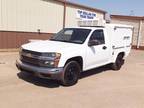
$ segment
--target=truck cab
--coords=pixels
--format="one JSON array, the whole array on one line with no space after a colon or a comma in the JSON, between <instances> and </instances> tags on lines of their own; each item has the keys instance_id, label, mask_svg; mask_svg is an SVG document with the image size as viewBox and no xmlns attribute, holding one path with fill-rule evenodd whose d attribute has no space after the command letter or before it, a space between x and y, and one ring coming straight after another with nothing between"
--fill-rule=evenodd
<instances>
[{"instance_id":1,"label":"truck cab","mask_svg":"<svg viewBox=\"0 0 144 108\"><path fill-rule=\"evenodd\" d=\"M132 32L132 28L131 26L121 25L117 25L107 24L109 25L101 26L81 27L65 28L63 29L55 35L49 40L33 42L26 44L22 45L20 49L20 59L16 61L16 66L22 71L24 71L40 77L43 78L54 79L60 81L63 85L67 86L71 86L77 83L81 72L82 72L98 67L103 66L107 64L111 64L111 68L115 70L119 70L121 68L123 59L129 54L131 47Z\"/></svg>"}]
</instances>

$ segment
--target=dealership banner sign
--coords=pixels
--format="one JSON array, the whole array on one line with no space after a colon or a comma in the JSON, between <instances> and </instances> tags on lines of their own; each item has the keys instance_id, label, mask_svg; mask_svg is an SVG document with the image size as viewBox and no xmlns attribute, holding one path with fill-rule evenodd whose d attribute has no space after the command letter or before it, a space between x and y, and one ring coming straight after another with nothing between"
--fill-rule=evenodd
<instances>
[{"instance_id":1,"label":"dealership banner sign","mask_svg":"<svg viewBox=\"0 0 144 108\"><path fill-rule=\"evenodd\" d=\"M77 18L91 20L95 20L96 18L96 13L83 10L77 10Z\"/></svg>"}]
</instances>

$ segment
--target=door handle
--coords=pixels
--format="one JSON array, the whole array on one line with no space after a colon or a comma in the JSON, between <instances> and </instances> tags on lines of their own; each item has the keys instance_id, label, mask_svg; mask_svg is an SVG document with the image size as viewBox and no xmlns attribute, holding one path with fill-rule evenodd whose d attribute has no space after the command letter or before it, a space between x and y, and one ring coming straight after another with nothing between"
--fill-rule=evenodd
<instances>
[{"instance_id":1,"label":"door handle","mask_svg":"<svg viewBox=\"0 0 144 108\"><path fill-rule=\"evenodd\" d=\"M103 49L106 50L108 48L105 46L103 46Z\"/></svg>"}]
</instances>

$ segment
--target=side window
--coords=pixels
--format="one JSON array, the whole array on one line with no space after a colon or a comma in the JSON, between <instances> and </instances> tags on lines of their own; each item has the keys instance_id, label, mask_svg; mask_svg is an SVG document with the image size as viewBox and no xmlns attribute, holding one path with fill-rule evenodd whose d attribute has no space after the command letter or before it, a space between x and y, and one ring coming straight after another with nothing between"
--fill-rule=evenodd
<instances>
[{"instance_id":1,"label":"side window","mask_svg":"<svg viewBox=\"0 0 144 108\"><path fill-rule=\"evenodd\" d=\"M98 45L105 44L104 34L103 30L95 30L92 34L90 38L90 40L91 40L95 41L99 43Z\"/></svg>"}]
</instances>

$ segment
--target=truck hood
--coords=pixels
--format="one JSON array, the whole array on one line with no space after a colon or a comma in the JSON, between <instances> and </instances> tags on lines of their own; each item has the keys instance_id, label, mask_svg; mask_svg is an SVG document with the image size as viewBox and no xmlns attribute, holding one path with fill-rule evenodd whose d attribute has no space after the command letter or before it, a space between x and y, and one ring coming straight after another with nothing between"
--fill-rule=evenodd
<instances>
[{"instance_id":1,"label":"truck hood","mask_svg":"<svg viewBox=\"0 0 144 108\"><path fill-rule=\"evenodd\" d=\"M33 42L26 44L22 45L22 48L28 50L39 52L53 52L62 53L66 51L73 51L80 48L82 45L80 44L68 43L64 42L52 41L47 40L45 41L41 41Z\"/></svg>"}]
</instances>

